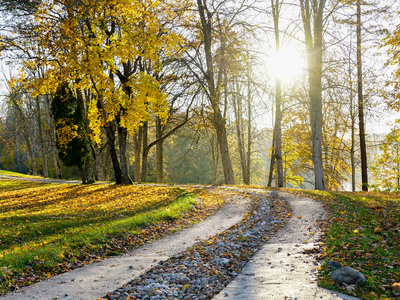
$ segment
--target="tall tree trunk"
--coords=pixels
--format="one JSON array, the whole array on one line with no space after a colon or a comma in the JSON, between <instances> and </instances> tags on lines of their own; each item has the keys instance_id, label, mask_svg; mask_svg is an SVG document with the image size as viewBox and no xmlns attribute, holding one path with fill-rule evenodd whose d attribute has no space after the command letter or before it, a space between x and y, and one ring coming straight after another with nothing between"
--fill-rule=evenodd
<instances>
[{"instance_id":1,"label":"tall tree trunk","mask_svg":"<svg viewBox=\"0 0 400 300\"><path fill-rule=\"evenodd\" d=\"M240 160L242 172L243 182L244 184L248 184L247 175L247 168L246 163L247 165L246 157L245 148L242 129L242 116L241 111L240 99L236 99L239 97L234 96L232 99L234 111L235 119L236 134L237 138ZM236 93L237 95L240 93Z\"/></svg>"},{"instance_id":2,"label":"tall tree trunk","mask_svg":"<svg viewBox=\"0 0 400 300\"><path fill-rule=\"evenodd\" d=\"M273 173L275 165L276 155L275 153L276 149L276 132L275 125L274 127L272 145L272 149L270 159L270 165L269 176L267 186L270 187L272 186L273 177Z\"/></svg>"},{"instance_id":3,"label":"tall tree trunk","mask_svg":"<svg viewBox=\"0 0 400 300\"><path fill-rule=\"evenodd\" d=\"M129 175L129 171L127 158L126 154L127 150L127 142L128 132L127 128L118 125L118 139L119 143L120 159L120 163L122 174L122 178L123 184L132 184L132 181ZM119 123L119 121L116 122Z\"/></svg>"},{"instance_id":4,"label":"tall tree trunk","mask_svg":"<svg viewBox=\"0 0 400 300\"><path fill-rule=\"evenodd\" d=\"M87 184L91 184L95 183L95 177L93 169L92 158L92 157L90 154L85 160L85 166L84 164L87 181Z\"/></svg>"},{"instance_id":5,"label":"tall tree trunk","mask_svg":"<svg viewBox=\"0 0 400 300\"><path fill-rule=\"evenodd\" d=\"M363 88L362 87L362 64L361 41L361 0L357 0L357 62L357 70L358 92L358 106L359 128L360 145L361 157L362 185L362 191L368 191L368 171L367 160L366 145L365 136L364 113Z\"/></svg>"},{"instance_id":6,"label":"tall tree trunk","mask_svg":"<svg viewBox=\"0 0 400 300\"><path fill-rule=\"evenodd\" d=\"M351 168L351 177L352 191L354 192L356 189L356 176L355 171L356 173L355 160L355 117L353 105L354 96L353 89L353 83L352 78L351 67L350 52L349 55L349 72L348 74L350 86L350 106L351 128L351 146L350 150Z\"/></svg>"},{"instance_id":7,"label":"tall tree trunk","mask_svg":"<svg viewBox=\"0 0 400 300\"><path fill-rule=\"evenodd\" d=\"M157 183L162 183L164 175L163 174L163 141L160 141L160 142L156 144L156 159L157 179ZM156 140L158 140L162 138L162 126L161 121L159 117L156 117Z\"/></svg>"},{"instance_id":8,"label":"tall tree trunk","mask_svg":"<svg viewBox=\"0 0 400 300\"><path fill-rule=\"evenodd\" d=\"M248 90L247 105L248 113L247 134L247 158L246 173L247 183L244 183L250 185L251 183L251 156L252 136L252 125L251 100L251 88L250 75L248 78Z\"/></svg>"},{"instance_id":9,"label":"tall tree trunk","mask_svg":"<svg viewBox=\"0 0 400 300\"><path fill-rule=\"evenodd\" d=\"M84 166L78 166L78 169L82 180L82 184L87 184L87 177Z\"/></svg>"},{"instance_id":10,"label":"tall tree trunk","mask_svg":"<svg viewBox=\"0 0 400 300\"><path fill-rule=\"evenodd\" d=\"M46 151L45 141L44 140L42 127L41 116L41 110L40 106L39 97L36 97L36 101L37 117L38 127L39 139L42 157L43 171L43 177L47 178L48 176L48 171Z\"/></svg>"},{"instance_id":11,"label":"tall tree trunk","mask_svg":"<svg viewBox=\"0 0 400 300\"><path fill-rule=\"evenodd\" d=\"M146 121L147 122L143 122L143 146L142 163L142 167L141 182L147 182L148 164L148 155L149 151L148 146L148 122Z\"/></svg>"},{"instance_id":12,"label":"tall tree trunk","mask_svg":"<svg viewBox=\"0 0 400 300\"><path fill-rule=\"evenodd\" d=\"M282 136L281 132L282 114L281 106L282 100L282 94L281 81L276 77L276 84L275 88L276 94L276 108L275 131L275 156L277 171L277 183L278 187L284 187L283 169L282 148Z\"/></svg>"},{"instance_id":13,"label":"tall tree trunk","mask_svg":"<svg viewBox=\"0 0 400 300\"><path fill-rule=\"evenodd\" d=\"M112 164L110 160L111 160L111 156L109 152L109 148L108 146L105 150L104 154L101 156L103 156L104 166L104 170L105 180L107 181L111 180L110 179L111 168Z\"/></svg>"},{"instance_id":14,"label":"tall tree trunk","mask_svg":"<svg viewBox=\"0 0 400 300\"><path fill-rule=\"evenodd\" d=\"M140 182L141 164L141 153L143 137L143 126L140 126L138 129L137 133L135 135L134 139L135 159L135 182Z\"/></svg>"},{"instance_id":15,"label":"tall tree trunk","mask_svg":"<svg viewBox=\"0 0 400 300\"><path fill-rule=\"evenodd\" d=\"M326 0L313 0L311 6L309 0L300 0L302 19L304 27L306 48L307 54L309 90L310 106L310 116L312 135L312 156L314 168L315 185L315 189L320 190L326 190L322 154L322 126L323 122L322 111L322 58L323 36L323 14ZM313 26L311 26L311 20L313 20Z\"/></svg>"},{"instance_id":16,"label":"tall tree trunk","mask_svg":"<svg viewBox=\"0 0 400 300\"><path fill-rule=\"evenodd\" d=\"M101 181L105 181L107 180L106 176L104 158L103 151L105 150L104 147L101 146L96 143L94 145L95 156L96 172L97 180ZM108 156L109 155L105 156L108 157Z\"/></svg>"},{"instance_id":17,"label":"tall tree trunk","mask_svg":"<svg viewBox=\"0 0 400 300\"><path fill-rule=\"evenodd\" d=\"M217 177L218 171L218 166L219 160L218 149L216 149L216 147L218 148L218 142L213 139L215 139L215 137L213 134L210 139L211 141L211 151L212 155L213 173L213 184L216 185L218 184L218 175ZM215 141L215 143L213 142Z\"/></svg>"},{"instance_id":18,"label":"tall tree trunk","mask_svg":"<svg viewBox=\"0 0 400 300\"><path fill-rule=\"evenodd\" d=\"M280 79L277 76L275 79L275 101L276 105L275 124L275 155L277 170L277 183L278 187L283 187L284 183L283 172L282 149L281 122L282 124L282 84ZM271 4L273 16L274 23L275 41L275 46L277 54L280 50L280 39L279 22L281 5L280 0L271 0Z\"/></svg>"},{"instance_id":19,"label":"tall tree trunk","mask_svg":"<svg viewBox=\"0 0 400 300\"><path fill-rule=\"evenodd\" d=\"M198 8L201 21L201 29L204 39L204 48L206 59L206 63L207 67L206 76L208 88L209 99L213 112L213 124L216 132L221 158L225 181L226 184L234 184L235 182L229 149L225 124L225 120L222 115L219 104L220 96L220 87L217 83L218 92L214 81L215 79L212 51L212 21L213 15L211 11L207 9L205 1L197 0ZM222 75L222 71L225 66L224 59L224 42L222 40L220 50L221 59L220 74L217 75L219 79ZM220 39L225 40L222 35Z\"/></svg>"},{"instance_id":20,"label":"tall tree trunk","mask_svg":"<svg viewBox=\"0 0 400 300\"><path fill-rule=\"evenodd\" d=\"M116 183L117 184L123 184L123 177L119 161L118 162L118 157L116 148L115 143L115 125L111 123L113 122L108 122L105 128L106 130L107 143L109 148L111 160L113 167Z\"/></svg>"}]
</instances>

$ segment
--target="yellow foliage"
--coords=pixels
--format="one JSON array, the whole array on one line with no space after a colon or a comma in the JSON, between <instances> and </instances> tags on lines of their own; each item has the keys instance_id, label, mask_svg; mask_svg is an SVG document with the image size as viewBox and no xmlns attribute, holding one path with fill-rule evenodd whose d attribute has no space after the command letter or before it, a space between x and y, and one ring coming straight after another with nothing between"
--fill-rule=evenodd
<instances>
[{"instance_id":1,"label":"yellow foliage","mask_svg":"<svg viewBox=\"0 0 400 300\"><path fill-rule=\"evenodd\" d=\"M25 62L24 73L19 74L22 81L28 73L37 73L38 69L45 70L29 85L32 96L49 93L54 93L61 83L68 82L75 88L83 91L90 89L94 96L88 108L89 125L92 131L91 138L98 142L101 134L101 127L120 116L120 126L125 127L133 133L140 123L149 120L154 115L165 121L167 117L167 96L161 91L160 84L154 77L162 68L160 54L180 56L182 38L166 25L172 20L179 20L178 14L181 18L181 8L185 5L184 1L130 0L109 0L99 1L93 6L85 1L73 3L67 0L50 0L42 2L33 19L36 58ZM74 132L66 128L65 132Z\"/></svg>"},{"instance_id":2,"label":"yellow foliage","mask_svg":"<svg viewBox=\"0 0 400 300\"><path fill-rule=\"evenodd\" d=\"M78 125L72 124L72 122L68 122L68 120L63 119L59 119L55 125L56 126L57 142L61 149L66 149L69 142L75 138L79 136L78 131Z\"/></svg>"}]
</instances>

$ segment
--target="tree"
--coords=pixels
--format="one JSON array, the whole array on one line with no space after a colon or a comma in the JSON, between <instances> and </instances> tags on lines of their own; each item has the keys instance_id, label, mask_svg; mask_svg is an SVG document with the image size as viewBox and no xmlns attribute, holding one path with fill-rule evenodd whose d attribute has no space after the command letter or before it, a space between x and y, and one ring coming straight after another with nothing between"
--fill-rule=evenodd
<instances>
[{"instance_id":1,"label":"tree","mask_svg":"<svg viewBox=\"0 0 400 300\"><path fill-rule=\"evenodd\" d=\"M314 168L315 185L315 189L320 190L325 190L325 178L323 166L322 149L323 138L322 133L323 116L322 115L322 66L323 44L323 35L324 13L326 0L300 0L301 15L304 28L307 57L308 71L309 96L310 102L310 114L312 134L312 156Z\"/></svg>"},{"instance_id":2,"label":"tree","mask_svg":"<svg viewBox=\"0 0 400 300\"><path fill-rule=\"evenodd\" d=\"M357 80L358 102L358 107L359 129L360 146L361 156L362 185L362 191L368 191L368 173L367 158L365 136L364 113L363 85L362 63L361 48L361 0L357 0L356 4L357 6L357 24L356 22L357 30Z\"/></svg>"},{"instance_id":3,"label":"tree","mask_svg":"<svg viewBox=\"0 0 400 300\"><path fill-rule=\"evenodd\" d=\"M176 11L169 2L161 4L157 1L119 1L117 5L113 0L99 2L95 5L88 5L83 2L65 1L55 1L58 5L42 4L35 14L32 39L39 50L34 60L26 61L25 68L31 71L45 66L44 78L39 78L32 86L33 93L37 95L54 92L61 81L67 81L74 85L73 88L84 91L90 89L93 95L88 104L88 111L90 134L92 139L99 141L104 127L112 160L116 182L128 184L132 182L129 177L126 150L128 133L135 133L142 124L150 120L153 114L164 121L167 115L166 97L160 90L160 84L148 71L149 65L153 71L161 67L159 55L161 49L171 54L178 46L179 37L170 28L164 27L166 20ZM119 156L117 152L117 142L118 140Z\"/></svg>"},{"instance_id":4,"label":"tree","mask_svg":"<svg viewBox=\"0 0 400 300\"><path fill-rule=\"evenodd\" d=\"M396 191L400 191L400 130L397 125L397 127L393 128L390 133L385 136L379 148L381 153L376 159L371 167L374 177L377 183L377 186L382 188Z\"/></svg>"},{"instance_id":5,"label":"tree","mask_svg":"<svg viewBox=\"0 0 400 300\"><path fill-rule=\"evenodd\" d=\"M226 65L225 56L227 37L227 29L230 27L225 23L225 27L221 23L222 21L220 16L217 11L212 12L208 6L206 0L197 0L197 7L200 19L200 29L204 46L204 51L206 63L206 69L204 72L206 83L205 91L213 112L213 124L216 132L225 180L225 184L234 184L235 182L227 138L226 127L226 121L221 111L220 100L222 84L222 79ZM220 58L219 64L220 67L217 71L214 64L213 48L215 45L215 40L213 39L215 28L215 19L219 21L219 34L220 41L218 57Z\"/></svg>"},{"instance_id":6,"label":"tree","mask_svg":"<svg viewBox=\"0 0 400 300\"><path fill-rule=\"evenodd\" d=\"M284 183L283 176L282 148L282 136L281 132L282 114L282 83L280 79L276 75L275 82L275 105L276 113L275 111L274 142L275 140L274 150L273 155L274 153L276 163L277 171L277 175L278 187L283 187ZM280 13L283 1L277 0L271 0L271 5L274 25L275 41L275 49L277 53L280 51L281 44L280 39L279 23Z\"/></svg>"},{"instance_id":7,"label":"tree","mask_svg":"<svg viewBox=\"0 0 400 300\"><path fill-rule=\"evenodd\" d=\"M87 175L84 169L84 165L90 154L89 143L85 128L82 111L77 99L73 94L67 84L64 84L59 87L52 100L51 105L51 110L54 120L54 124L56 131L58 153L61 160L66 166L74 166L78 167L82 179L82 183L88 183Z\"/></svg>"}]
</instances>

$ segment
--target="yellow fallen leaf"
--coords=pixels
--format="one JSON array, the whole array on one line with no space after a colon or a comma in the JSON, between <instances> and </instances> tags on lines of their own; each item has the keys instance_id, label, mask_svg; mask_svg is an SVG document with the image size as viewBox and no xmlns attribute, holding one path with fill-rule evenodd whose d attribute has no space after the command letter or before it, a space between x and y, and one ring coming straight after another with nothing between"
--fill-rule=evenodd
<instances>
[{"instance_id":1,"label":"yellow fallen leaf","mask_svg":"<svg viewBox=\"0 0 400 300\"><path fill-rule=\"evenodd\" d=\"M398 283L395 283L392 285L393 289L398 290L396 291L400 291L400 282L396 282Z\"/></svg>"},{"instance_id":2,"label":"yellow fallen leaf","mask_svg":"<svg viewBox=\"0 0 400 300\"><path fill-rule=\"evenodd\" d=\"M352 232L357 233L358 233L360 232L356 229Z\"/></svg>"}]
</instances>

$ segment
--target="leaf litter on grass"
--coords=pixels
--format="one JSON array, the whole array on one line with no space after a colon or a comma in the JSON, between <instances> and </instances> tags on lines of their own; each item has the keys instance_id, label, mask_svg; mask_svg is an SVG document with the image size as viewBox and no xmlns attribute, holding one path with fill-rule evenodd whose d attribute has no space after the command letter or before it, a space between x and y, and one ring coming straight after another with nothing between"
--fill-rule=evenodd
<instances>
[{"instance_id":1,"label":"leaf litter on grass","mask_svg":"<svg viewBox=\"0 0 400 300\"><path fill-rule=\"evenodd\" d=\"M388 192L327 192L290 190L291 192L308 196L321 201L329 212L327 220L319 223L325 233L323 239L324 243L319 250L318 258L324 261L335 261L358 270L367 278L367 284L354 290L349 290L344 287L335 286L330 279L330 269L324 264L320 271L319 284L323 287L342 291L364 299L400 299L400 292L396 285L400 280L400 194Z\"/></svg>"},{"instance_id":2,"label":"leaf litter on grass","mask_svg":"<svg viewBox=\"0 0 400 300\"><path fill-rule=\"evenodd\" d=\"M82 185L56 186L33 183L32 188L24 182L18 190L18 181L0 181L1 190L0 195L0 266L5 268L0 270L0 294L16 289L20 286L27 285L100 259L105 256L116 255L177 230L204 219L223 204L225 198L221 195L208 193L200 189L189 188L148 186Z\"/></svg>"}]
</instances>

